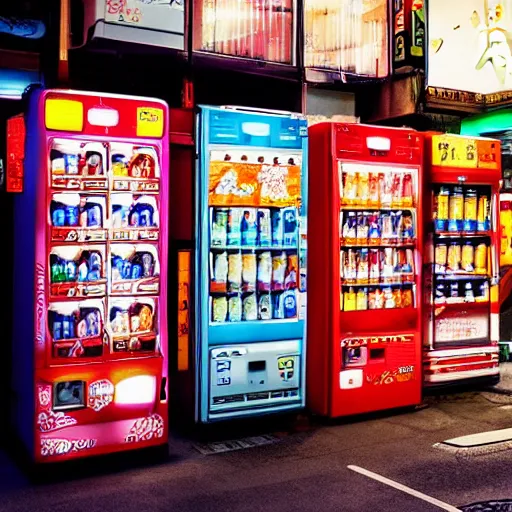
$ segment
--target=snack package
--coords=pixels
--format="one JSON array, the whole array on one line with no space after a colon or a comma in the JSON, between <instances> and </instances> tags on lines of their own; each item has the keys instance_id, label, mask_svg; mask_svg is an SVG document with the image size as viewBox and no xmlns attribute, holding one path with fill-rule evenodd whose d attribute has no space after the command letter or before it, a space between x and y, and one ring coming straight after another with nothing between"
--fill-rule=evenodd
<instances>
[{"instance_id":1,"label":"snack package","mask_svg":"<svg viewBox=\"0 0 512 512\"><path fill-rule=\"evenodd\" d=\"M391 213L392 225L392 233L391 242L394 244L401 242L403 237L402 228L403 227L402 222L402 211L398 211Z\"/></svg>"},{"instance_id":2,"label":"snack package","mask_svg":"<svg viewBox=\"0 0 512 512\"><path fill-rule=\"evenodd\" d=\"M283 245L284 235L284 225L282 211L281 209L272 210L271 216L272 230L272 245L279 247Z\"/></svg>"},{"instance_id":3,"label":"snack package","mask_svg":"<svg viewBox=\"0 0 512 512\"><path fill-rule=\"evenodd\" d=\"M298 256L295 254L289 254L287 258L287 265L285 275L284 286L285 290L293 289L297 288Z\"/></svg>"},{"instance_id":4,"label":"snack package","mask_svg":"<svg viewBox=\"0 0 512 512\"><path fill-rule=\"evenodd\" d=\"M211 227L211 246L225 246L227 242L228 210L224 208L213 208L212 214Z\"/></svg>"},{"instance_id":5,"label":"snack package","mask_svg":"<svg viewBox=\"0 0 512 512\"><path fill-rule=\"evenodd\" d=\"M469 189L465 191L464 200L464 212L463 227L463 231L468 232L472 232L476 231L477 227L477 191L474 189Z\"/></svg>"},{"instance_id":6,"label":"snack package","mask_svg":"<svg viewBox=\"0 0 512 512\"><path fill-rule=\"evenodd\" d=\"M263 247L267 247L271 246L272 242L272 230L271 213L269 209L258 209L258 240L259 246Z\"/></svg>"},{"instance_id":7,"label":"snack package","mask_svg":"<svg viewBox=\"0 0 512 512\"><path fill-rule=\"evenodd\" d=\"M270 251L265 251L260 253L258 257L257 280L258 292L268 292L271 290L272 270L272 256Z\"/></svg>"},{"instance_id":8,"label":"snack package","mask_svg":"<svg viewBox=\"0 0 512 512\"><path fill-rule=\"evenodd\" d=\"M287 256L284 251L273 255L272 261L272 291L280 291L284 290L284 285L287 263Z\"/></svg>"},{"instance_id":9,"label":"snack package","mask_svg":"<svg viewBox=\"0 0 512 512\"><path fill-rule=\"evenodd\" d=\"M413 297L413 292L411 288L406 288L402 290L402 294L401 298L402 302L402 308L412 307L413 305L414 298Z\"/></svg>"},{"instance_id":10,"label":"snack package","mask_svg":"<svg viewBox=\"0 0 512 512\"><path fill-rule=\"evenodd\" d=\"M242 298L238 295L229 297L228 303L228 318L229 322L240 322L242 319Z\"/></svg>"},{"instance_id":11,"label":"snack package","mask_svg":"<svg viewBox=\"0 0 512 512\"><path fill-rule=\"evenodd\" d=\"M242 216L243 210L239 208L232 208L228 210L227 240L227 244L230 246L240 246L242 242L241 241L241 228Z\"/></svg>"},{"instance_id":12,"label":"snack package","mask_svg":"<svg viewBox=\"0 0 512 512\"><path fill-rule=\"evenodd\" d=\"M228 264L228 259L227 252L224 251L219 253L210 252L210 261L211 259L210 267L212 270L212 275L211 279L210 286L212 292L227 292Z\"/></svg>"},{"instance_id":13,"label":"snack package","mask_svg":"<svg viewBox=\"0 0 512 512\"><path fill-rule=\"evenodd\" d=\"M257 320L258 316L258 310L256 297L256 293L250 293L244 297L243 302L242 311L243 309L242 317L244 321L253 321Z\"/></svg>"},{"instance_id":14,"label":"snack package","mask_svg":"<svg viewBox=\"0 0 512 512\"><path fill-rule=\"evenodd\" d=\"M357 231L357 218L355 212L346 212L343 214L344 220L342 232L343 242L345 244L352 244L356 243Z\"/></svg>"},{"instance_id":15,"label":"snack package","mask_svg":"<svg viewBox=\"0 0 512 512\"><path fill-rule=\"evenodd\" d=\"M287 247L297 247L297 229L298 225L297 220L297 209L294 207L288 207L283 209L283 219L284 245Z\"/></svg>"},{"instance_id":16,"label":"snack package","mask_svg":"<svg viewBox=\"0 0 512 512\"><path fill-rule=\"evenodd\" d=\"M228 308L228 301L226 296L222 296L218 297L214 297L212 301L212 321L216 323L225 322L227 318Z\"/></svg>"},{"instance_id":17,"label":"snack package","mask_svg":"<svg viewBox=\"0 0 512 512\"><path fill-rule=\"evenodd\" d=\"M228 257L228 292L240 292L242 285L242 257L241 253L237 252L235 253L230 253Z\"/></svg>"},{"instance_id":18,"label":"snack package","mask_svg":"<svg viewBox=\"0 0 512 512\"><path fill-rule=\"evenodd\" d=\"M357 199L358 181L358 174L353 170L349 166L349 170L343 172L343 191L342 204L347 205L352 205L356 204Z\"/></svg>"},{"instance_id":19,"label":"snack package","mask_svg":"<svg viewBox=\"0 0 512 512\"><path fill-rule=\"evenodd\" d=\"M356 218L357 216L357 221L356 242L359 244L367 244L369 231L368 226L368 212L358 212Z\"/></svg>"},{"instance_id":20,"label":"snack package","mask_svg":"<svg viewBox=\"0 0 512 512\"><path fill-rule=\"evenodd\" d=\"M254 208L243 208L243 214L241 224L241 230L242 246L256 246L257 242L258 235L257 214L257 210Z\"/></svg>"},{"instance_id":21,"label":"snack package","mask_svg":"<svg viewBox=\"0 0 512 512\"><path fill-rule=\"evenodd\" d=\"M346 252L345 250L341 250L340 253L340 282L343 283L344 283L345 273L345 268Z\"/></svg>"},{"instance_id":22,"label":"snack package","mask_svg":"<svg viewBox=\"0 0 512 512\"><path fill-rule=\"evenodd\" d=\"M244 253L242 256L242 290L245 292L252 292L256 291L257 264L256 254L252 252L248 253Z\"/></svg>"},{"instance_id":23,"label":"snack package","mask_svg":"<svg viewBox=\"0 0 512 512\"><path fill-rule=\"evenodd\" d=\"M369 277L369 255L368 248L362 248L358 250L357 261L357 267L356 282L359 284L367 284Z\"/></svg>"},{"instance_id":24,"label":"snack package","mask_svg":"<svg viewBox=\"0 0 512 512\"><path fill-rule=\"evenodd\" d=\"M402 294L400 288L394 288L392 291L394 300L395 302L395 307L398 308L402 308Z\"/></svg>"},{"instance_id":25,"label":"snack package","mask_svg":"<svg viewBox=\"0 0 512 512\"><path fill-rule=\"evenodd\" d=\"M475 272L479 274L487 274L487 269L488 249L485 243L481 243L476 247L474 259Z\"/></svg>"},{"instance_id":26,"label":"snack package","mask_svg":"<svg viewBox=\"0 0 512 512\"><path fill-rule=\"evenodd\" d=\"M490 222L489 201L487 195L481 195L478 200L477 223L477 231L486 231L490 230Z\"/></svg>"},{"instance_id":27,"label":"snack package","mask_svg":"<svg viewBox=\"0 0 512 512\"><path fill-rule=\"evenodd\" d=\"M405 250L406 259L405 264L402 268L402 280L408 282L412 282L414 279L415 272L414 253L413 249L409 248Z\"/></svg>"},{"instance_id":28,"label":"snack package","mask_svg":"<svg viewBox=\"0 0 512 512\"><path fill-rule=\"evenodd\" d=\"M357 306L357 299L356 294L353 287L345 289L343 303L344 301L344 311L355 311Z\"/></svg>"},{"instance_id":29,"label":"snack package","mask_svg":"<svg viewBox=\"0 0 512 512\"><path fill-rule=\"evenodd\" d=\"M272 313L271 294L263 294L259 296L258 305L258 316L259 320L272 320Z\"/></svg>"}]
</instances>

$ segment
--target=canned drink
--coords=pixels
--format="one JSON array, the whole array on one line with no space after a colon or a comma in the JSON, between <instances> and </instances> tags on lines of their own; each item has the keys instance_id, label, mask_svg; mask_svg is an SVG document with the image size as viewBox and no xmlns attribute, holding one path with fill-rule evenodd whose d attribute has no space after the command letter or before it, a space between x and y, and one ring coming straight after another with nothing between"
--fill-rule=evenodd
<instances>
[{"instance_id":1,"label":"canned drink","mask_svg":"<svg viewBox=\"0 0 512 512\"><path fill-rule=\"evenodd\" d=\"M223 208L214 208L212 213L211 236L211 246L223 246L227 245L228 216L228 210Z\"/></svg>"},{"instance_id":2,"label":"canned drink","mask_svg":"<svg viewBox=\"0 0 512 512\"><path fill-rule=\"evenodd\" d=\"M134 264L131 269L131 279L138 279L142 278L142 266L138 264Z\"/></svg>"},{"instance_id":3,"label":"canned drink","mask_svg":"<svg viewBox=\"0 0 512 512\"><path fill-rule=\"evenodd\" d=\"M378 284L379 282L380 270L379 272L380 262L380 253L378 249L370 249L369 254L369 284Z\"/></svg>"},{"instance_id":4,"label":"canned drink","mask_svg":"<svg viewBox=\"0 0 512 512\"><path fill-rule=\"evenodd\" d=\"M294 207L288 207L283 209L283 233L284 245L287 247L297 247L297 226L298 228L297 209Z\"/></svg>"},{"instance_id":5,"label":"canned drink","mask_svg":"<svg viewBox=\"0 0 512 512\"><path fill-rule=\"evenodd\" d=\"M344 221L342 231L342 236L344 244L351 244L356 243L358 225L357 227L357 217L355 212L349 212L347 213L343 213Z\"/></svg>"},{"instance_id":6,"label":"canned drink","mask_svg":"<svg viewBox=\"0 0 512 512\"><path fill-rule=\"evenodd\" d=\"M368 217L369 227L369 241L370 245L378 245L381 243L382 227L381 218L379 213L373 213Z\"/></svg>"},{"instance_id":7,"label":"canned drink","mask_svg":"<svg viewBox=\"0 0 512 512\"><path fill-rule=\"evenodd\" d=\"M356 310L360 311L361 310L367 310L368 308L368 292L367 288L360 288L357 293L356 296Z\"/></svg>"},{"instance_id":8,"label":"canned drink","mask_svg":"<svg viewBox=\"0 0 512 512\"><path fill-rule=\"evenodd\" d=\"M439 244L435 246L435 274L444 274L446 271L447 261L448 249L446 244Z\"/></svg>"},{"instance_id":9,"label":"canned drink","mask_svg":"<svg viewBox=\"0 0 512 512\"><path fill-rule=\"evenodd\" d=\"M144 227L149 227L153 226L153 208L148 205L143 205L145 206L140 209L139 218L139 226Z\"/></svg>"},{"instance_id":10,"label":"canned drink","mask_svg":"<svg viewBox=\"0 0 512 512\"><path fill-rule=\"evenodd\" d=\"M369 199L369 173L365 171L358 172L356 200L358 204L362 206L367 206Z\"/></svg>"},{"instance_id":11,"label":"canned drink","mask_svg":"<svg viewBox=\"0 0 512 512\"><path fill-rule=\"evenodd\" d=\"M132 263L129 261L123 261L121 275L122 279L130 279L132 274Z\"/></svg>"},{"instance_id":12,"label":"canned drink","mask_svg":"<svg viewBox=\"0 0 512 512\"><path fill-rule=\"evenodd\" d=\"M457 186L453 188L453 192L450 196L449 201L449 207L448 230L450 232L458 232L462 231L463 226L464 208L464 198L463 191L462 187Z\"/></svg>"},{"instance_id":13,"label":"canned drink","mask_svg":"<svg viewBox=\"0 0 512 512\"><path fill-rule=\"evenodd\" d=\"M474 262L475 270L477 273L484 274L487 272L487 263L488 249L486 243L480 243L476 248Z\"/></svg>"},{"instance_id":14,"label":"canned drink","mask_svg":"<svg viewBox=\"0 0 512 512\"><path fill-rule=\"evenodd\" d=\"M83 208L79 215L79 226L83 228L87 228L89 225L89 211Z\"/></svg>"},{"instance_id":15,"label":"canned drink","mask_svg":"<svg viewBox=\"0 0 512 512\"><path fill-rule=\"evenodd\" d=\"M65 268L66 280L68 282L75 282L77 278L77 267L75 262L73 261L68 261L66 264Z\"/></svg>"},{"instance_id":16,"label":"canned drink","mask_svg":"<svg viewBox=\"0 0 512 512\"><path fill-rule=\"evenodd\" d=\"M402 205L405 207L412 207L414 204L414 192L413 177L411 172L406 172L403 174L402 185Z\"/></svg>"},{"instance_id":17,"label":"canned drink","mask_svg":"<svg viewBox=\"0 0 512 512\"><path fill-rule=\"evenodd\" d=\"M247 246L255 246L257 243L258 234L257 217L256 209L252 208L243 209L243 214L241 222L241 239L242 245Z\"/></svg>"},{"instance_id":18,"label":"canned drink","mask_svg":"<svg viewBox=\"0 0 512 512\"><path fill-rule=\"evenodd\" d=\"M65 215L66 225L69 226L77 226L78 224L79 218L78 213L78 208L77 206L67 205L65 209Z\"/></svg>"},{"instance_id":19,"label":"canned drink","mask_svg":"<svg viewBox=\"0 0 512 512\"><path fill-rule=\"evenodd\" d=\"M89 280L89 270L88 265L86 261L83 261L79 264L78 269L78 281L81 282L85 282Z\"/></svg>"},{"instance_id":20,"label":"canned drink","mask_svg":"<svg viewBox=\"0 0 512 512\"><path fill-rule=\"evenodd\" d=\"M371 172L369 176L369 206L378 207L379 205L379 177L378 173Z\"/></svg>"},{"instance_id":21,"label":"canned drink","mask_svg":"<svg viewBox=\"0 0 512 512\"><path fill-rule=\"evenodd\" d=\"M272 243L272 231L271 214L269 209L258 209L258 242L261 247L269 247Z\"/></svg>"},{"instance_id":22,"label":"canned drink","mask_svg":"<svg viewBox=\"0 0 512 512\"><path fill-rule=\"evenodd\" d=\"M86 324L86 331L88 336L98 336L100 332L100 316L98 311L95 310L87 314L85 318Z\"/></svg>"},{"instance_id":23,"label":"canned drink","mask_svg":"<svg viewBox=\"0 0 512 512\"><path fill-rule=\"evenodd\" d=\"M368 216L367 212L357 212L357 228L356 235L357 243L363 244L367 244L368 234Z\"/></svg>"},{"instance_id":24,"label":"canned drink","mask_svg":"<svg viewBox=\"0 0 512 512\"><path fill-rule=\"evenodd\" d=\"M69 339L74 337L74 326L73 317L64 315L62 318L63 318L62 323L62 335L63 339Z\"/></svg>"},{"instance_id":25,"label":"canned drink","mask_svg":"<svg viewBox=\"0 0 512 512\"><path fill-rule=\"evenodd\" d=\"M451 272L456 272L460 270L461 260L461 247L459 243L455 242L450 244L448 249L447 264L447 270Z\"/></svg>"},{"instance_id":26,"label":"canned drink","mask_svg":"<svg viewBox=\"0 0 512 512\"><path fill-rule=\"evenodd\" d=\"M52 327L52 331L53 339L56 341L62 339L62 322L61 315L56 313L54 317L53 325Z\"/></svg>"},{"instance_id":27,"label":"canned drink","mask_svg":"<svg viewBox=\"0 0 512 512\"><path fill-rule=\"evenodd\" d=\"M475 253L473 244L470 242L466 242L463 247L462 250L461 265L463 270L467 272L474 272L474 265Z\"/></svg>"},{"instance_id":28,"label":"canned drink","mask_svg":"<svg viewBox=\"0 0 512 512\"><path fill-rule=\"evenodd\" d=\"M93 205L92 207L88 209L87 216L87 223L88 227L101 227L102 223L101 207L98 205Z\"/></svg>"},{"instance_id":29,"label":"canned drink","mask_svg":"<svg viewBox=\"0 0 512 512\"><path fill-rule=\"evenodd\" d=\"M53 211L52 216L52 222L53 226L57 227L61 227L65 226L66 222L66 216L65 209L63 208L58 208Z\"/></svg>"},{"instance_id":30,"label":"canned drink","mask_svg":"<svg viewBox=\"0 0 512 512\"><path fill-rule=\"evenodd\" d=\"M392 172L392 207L402 207L402 184L403 174L400 172Z\"/></svg>"},{"instance_id":31,"label":"canned drink","mask_svg":"<svg viewBox=\"0 0 512 512\"><path fill-rule=\"evenodd\" d=\"M282 209L272 210L272 246L282 246L284 237L284 230L282 213Z\"/></svg>"},{"instance_id":32,"label":"canned drink","mask_svg":"<svg viewBox=\"0 0 512 512\"><path fill-rule=\"evenodd\" d=\"M65 154L64 156L64 160L65 164L66 174L69 174L74 175L79 174L79 156L74 154Z\"/></svg>"},{"instance_id":33,"label":"canned drink","mask_svg":"<svg viewBox=\"0 0 512 512\"><path fill-rule=\"evenodd\" d=\"M142 256L143 277L149 277L153 275L153 256L149 253L144 253Z\"/></svg>"},{"instance_id":34,"label":"canned drink","mask_svg":"<svg viewBox=\"0 0 512 512\"><path fill-rule=\"evenodd\" d=\"M477 194L476 190L470 189L466 191L464 199L464 212L463 231L470 232L476 231L477 227Z\"/></svg>"},{"instance_id":35,"label":"canned drink","mask_svg":"<svg viewBox=\"0 0 512 512\"><path fill-rule=\"evenodd\" d=\"M436 204L435 221L435 231L446 231L448 226L450 192L448 187L440 187L440 190L436 198L437 206Z\"/></svg>"},{"instance_id":36,"label":"canned drink","mask_svg":"<svg viewBox=\"0 0 512 512\"><path fill-rule=\"evenodd\" d=\"M489 201L487 195L480 195L478 202L477 225L477 231L485 231L490 230L489 205Z\"/></svg>"},{"instance_id":37,"label":"canned drink","mask_svg":"<svg viewBox=\"0 0 512 512\"><path fill-rule=\"evenodd\" d=\"M393 236L393 219L390 213L381 213L381 225L382 227L381 236L383 243L391 243Z\"/></svg>"},{"instance_id":38,"label":"canned drink","mask_svg":"<svg viewBox=\"0 0 512 512\"><path fill-rule=\"evenodd\" d=\"M347 254L345 270L345 281L350 284L355 283L357 278L357 252L353 249L348 249Z\"/></svg>"},{"instance_id":39,"label":"canned drink","mask_svg":"<svg viewBox=\"0 0 512 512\"><path fill-rule=\"evenodd\" d=\"M389 283L393 282L394 278L394 272L396 264L396 250L393 248L385 248L383 251L383 260L382 267L381 278L384 283Z\"/></svg>"}]
</instances>

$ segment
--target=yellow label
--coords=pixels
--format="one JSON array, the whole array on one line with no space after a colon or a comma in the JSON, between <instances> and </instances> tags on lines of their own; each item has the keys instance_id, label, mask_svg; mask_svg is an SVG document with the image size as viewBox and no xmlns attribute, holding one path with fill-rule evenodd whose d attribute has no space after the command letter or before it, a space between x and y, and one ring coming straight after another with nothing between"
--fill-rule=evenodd
<instances>
[{"instance_id":1,"label":"yellow label","mask_svg":"<svg viewBox=\"0 0 512 512\"><path fill-rule=\"evenodd\" d=\"M149 107L137 107L137 136L144 137L154 137L159 138L163 136L164 120L164 113L162 109Z\"/></svg>"},{"instance_id":2,"label":"yellow label","mask_svg":"<svg viewBox=\"0 0 512 512\"><path fill-rule=\"evenodd\" d=\"M55 98L50 98L45 100L45 125L48 130L54 130L80 132L83 130L84 115L83 110L84 110L82 102L74 100Z\"/></svg>"},{"instance_id":3,"label":"yellow label","mask_svg":"<svg viewBox=\"0 0 512 512\"><path fill-rule=\"evenodd\" d=\"M292 357L282 357L278 359L278 368L279 370L292 369L294 368L294 358Z\"/></svg>"},{"instance_id":4,"label":"yellow label","mask_svg":"<svg viewBox=\"0 0 512 512\"><path fill-rule=\"evenodd\" d=\"M447 135L436 135L432 137L432 165L449 167L470 168L478 168L478 156L476 140L469 138L464 138Z\"/></svg>"},{"instance_id":5,"label":"yellow label","mask_svg":"<svg viewBox=\"0 0 512 512\"><path fill-rule=\"evenodd\" d=\"M190 283L191 279L190 268L191 256L190 251L180 251L178 254L178 341L178 371L187 371L189 368L189 354L190 322Z\"/></svg>"}]
</instances>

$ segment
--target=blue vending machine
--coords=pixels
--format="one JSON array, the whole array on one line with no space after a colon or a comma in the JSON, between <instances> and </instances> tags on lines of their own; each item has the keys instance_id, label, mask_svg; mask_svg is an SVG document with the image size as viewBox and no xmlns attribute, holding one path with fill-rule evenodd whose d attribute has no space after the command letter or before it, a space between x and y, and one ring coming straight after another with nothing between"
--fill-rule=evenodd
<instances>
[{"instance_id":1,"label":"blue vending machine","mask_svg":"<svg viewBox=\"0 0 512 512\"><path fill-rule=\"evenodd\" d=\"M305 406L307 200L307 123L302 115L285 112L265 111L240 107L215 107L201 106L197 120L197 166L196 196L197 218L195 275L196 391L196 421L205 422L297 410Z\"/></svg>"}]
</instances>

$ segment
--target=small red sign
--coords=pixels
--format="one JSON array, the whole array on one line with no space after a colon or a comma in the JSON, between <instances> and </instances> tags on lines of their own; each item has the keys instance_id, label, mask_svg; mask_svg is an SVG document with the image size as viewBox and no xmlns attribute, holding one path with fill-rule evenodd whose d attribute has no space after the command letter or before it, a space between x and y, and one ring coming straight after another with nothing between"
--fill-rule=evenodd
<instances>
[{"instance_id":1,"label":"small red sign","mask_svg":"<svg viewBox=\"0 0 512 512\"><path fill-rule=\"evenodd\" d=\"M9 119L7 123L7 151L6 174L6 191L12 193L19 193L23 192L24 164L25 125L23 116L19 115Z\"/></svg>"}]
</instances>

